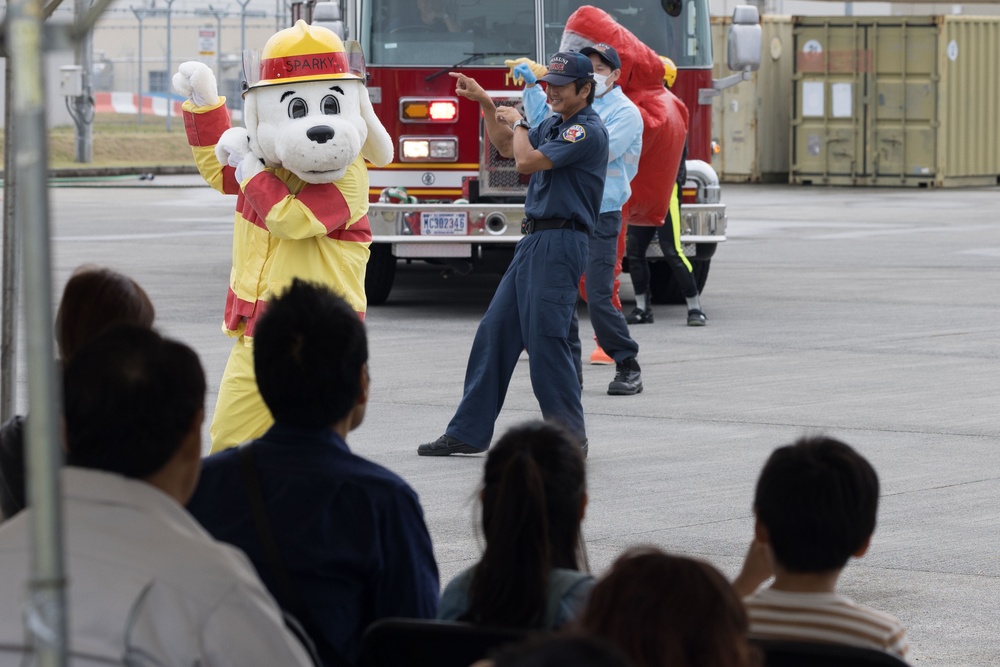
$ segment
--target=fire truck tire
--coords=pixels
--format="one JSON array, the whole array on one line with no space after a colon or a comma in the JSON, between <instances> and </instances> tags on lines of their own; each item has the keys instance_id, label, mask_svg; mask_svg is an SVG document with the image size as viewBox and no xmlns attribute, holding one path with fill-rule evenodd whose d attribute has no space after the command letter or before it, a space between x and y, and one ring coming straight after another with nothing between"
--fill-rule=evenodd
<instances>
[{"instance_id":1,"label":"fire truck tire","mask_svg":"<svg viewBox=\"0 0 1000 667\"><path fill-rule=\"evenodd\" d=\"M652 302L656 304L681 304L685 303L684 297L672 274L671 269L665 261L654 261L649 263L650 269L650 289ZM692 259L692 269L699 292L702 293L706 284L711 262L710 260L704 260Z\"/></svg>"},{"instance_id":2,"label":"fire truck tire","mask_svg":"<svg viewBox=\"0 0 1000 667\"><path fill-rule=\"evenodd\" d=\"M386 302L392 289L396 270L397 259L392 253L392 246L388 244L374 244L370 245L370 255L367 265L365 280L365 288L368 305L380 305Z\"/></svg>"}]
</instances>

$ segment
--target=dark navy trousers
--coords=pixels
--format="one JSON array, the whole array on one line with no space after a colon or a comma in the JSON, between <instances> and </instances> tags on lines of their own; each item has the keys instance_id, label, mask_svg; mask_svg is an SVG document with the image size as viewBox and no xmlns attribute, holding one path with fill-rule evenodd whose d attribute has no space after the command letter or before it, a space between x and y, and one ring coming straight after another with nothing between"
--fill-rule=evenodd
<instances>
[{"instance_id":1,"label":"dark navy trousers","mask_svg":"<svg viewBox=\"0 0 1000 667\"><path fill-rule=\"evenodd\" d=\"M502 408L512 374L522 351L527 349L532 387L544 418L561 423L582 440L586 437L580 387L570 335L576 309L578 284L588 258L588 235L571 229L537 231L518 242L514 256L477 330L467 368L463 397L445 433L484 451L491 445L496 420Z\"/></svg>"},{"instance_id":2,"label":"dark navy trousers","mask_svg":"<svg viewBox=\"0 0 1000 667\"><path fill-rule=\"evenodd\" d=\"M631 338L628 326L623 315L612 303L618 237L622 223L620 210L600 213L589 247L589 257L586 269L586 289L589 315L599 346L618 363L637 355L639 347L635 340Z\"/></svg>"}]
</instances>

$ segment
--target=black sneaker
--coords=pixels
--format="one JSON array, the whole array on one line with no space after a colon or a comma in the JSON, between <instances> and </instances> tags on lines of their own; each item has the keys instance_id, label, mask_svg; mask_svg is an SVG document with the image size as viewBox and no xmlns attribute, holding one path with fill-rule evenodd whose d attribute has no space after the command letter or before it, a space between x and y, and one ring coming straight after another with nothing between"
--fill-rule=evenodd
<instances>
[{"instance_id":1,"label":"black sneaker","mask_svg":"<svg viewBox=\"0 0 1000 667\"><path fill-rule=\"evenodd\" d=\"M423 456L447 456L453 454L474 454L481 453L486 450L478 449L451 436L444 434L433 442L420 445L417 451L418 455Z\"/></svg>"},{"instance_id":2,"label":"black sneaker","mask_svg":"<svg viewBox=\"0 0 1000 667\"><path fill-rule=\"evenodd\" d=\"M634 395L642 392L643 388L640 368L635 356L626 359L622 362L616 364L616 375L613 381L609 384L608 395Z\"/></svg>"},{"instance_id":3,"label":"black sneaker","mask_svg":"<svg viewBox=\"0 0 1000 667\"><path fill-rule=\"evenodd\" d=\"M688 310L687 321L687 326L705 326L707 323L707 319L704 313L700 310L696 309Z\"/></svg>"},{"instance_id":4,"label":"black sneaker","mask_svg":"<svg viewBox=\"0 0 1000 667\"><path fill-rule=\"evenodd\" d=\"M644 310L636 307L625 317L627 324L636 324L653 323L654 321L653 313L651 309L646 309Z\"/></svg>"}]
</instances>

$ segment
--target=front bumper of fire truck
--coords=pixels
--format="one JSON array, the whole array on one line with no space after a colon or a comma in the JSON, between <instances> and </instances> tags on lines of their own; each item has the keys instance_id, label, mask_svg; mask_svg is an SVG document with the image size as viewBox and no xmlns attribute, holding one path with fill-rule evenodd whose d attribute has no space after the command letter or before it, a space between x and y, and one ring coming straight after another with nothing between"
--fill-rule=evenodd
<instances>
[{"instance_id":1,"label":"front bumper of fire truck","mask_svg":"<svg viewBox=\"0 0 1000 667\"><path fill-rule=\"evenodd\" d=\"M698 253L698 246L705 244L718 244L726 241L727 222L726 205L721 203L711 204L685 204L681 206L680 240L682 249L685 256L693 258L705 253ZM654 259L663 257L662 251L658 243L651 243L647 250L647 259Z\"/></svg>"},{"instance_id":2,"label":"front bumper of fire truck","mask_svg":"<svg viewBox=\"0 0 1000 667\"><path fill-rule=\"evenodd\" d=\"M514 245L521 237L521 222L524 216L523 206L516 204L448 204L420 202L408 204L372 203L368 214L374 243L391 244L394 257L417 259L422 258L473 257L475 245ZM686 204L681 207L681 243L686 256L695 257L699 244L717 244L726 241L727 216L725 203ZM658 244L650 244L648 255L651 259L662 256Z\"/></svg>"},{"instance_id":3,"label":"front bumper of fire truck","mask_svg":"<svg viewBox=\"0 0 1000 667\"><path fill-rule=\"evenodd\" d=\"M523 204L463 204L419 202L410 204L372 203L368 215L374 243L392 244L392 254L398 258L473 257L473 245L514 245L521 237L521 222L524 216Z\"/></svg>"}]
</instances>

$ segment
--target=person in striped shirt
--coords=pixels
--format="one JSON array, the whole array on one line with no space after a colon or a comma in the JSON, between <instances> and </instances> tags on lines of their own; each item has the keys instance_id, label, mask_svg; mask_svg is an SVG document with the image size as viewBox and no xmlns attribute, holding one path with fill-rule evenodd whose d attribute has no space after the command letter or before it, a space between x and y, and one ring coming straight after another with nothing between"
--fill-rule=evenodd
<instances>
[{"instance_id":1,"label":"person in striped shirt","mask_svg":"<svg viewBox=\"0 0 1000 667\"><path fill-rule=\"evenodd\" d=\"M877 474L868 461L849 446L830 437L804 437L793 444L776 449L765 464L757 483L754 502L755 535L742 570L732 585L743 598L748 613L751 638L844 644L883 650L905 660L909 649L905 629L896 617L857 603L835 591L841 572L851 558L860 558L867 552L876 523L879 483ZM771 575L775 578L769 587L757 590Z\"/></svg>"}]
</instances>

